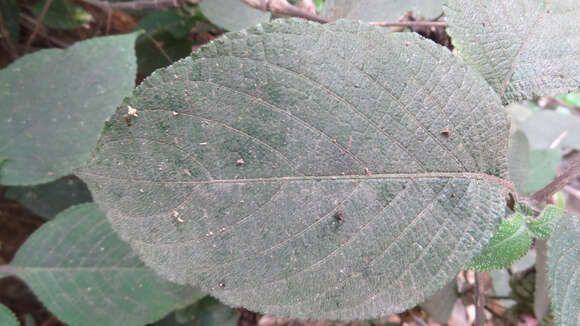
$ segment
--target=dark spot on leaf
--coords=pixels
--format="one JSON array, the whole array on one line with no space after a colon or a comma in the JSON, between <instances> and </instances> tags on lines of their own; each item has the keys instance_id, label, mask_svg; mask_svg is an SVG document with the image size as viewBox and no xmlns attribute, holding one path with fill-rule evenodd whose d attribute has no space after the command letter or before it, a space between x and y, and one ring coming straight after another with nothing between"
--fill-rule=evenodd
<instances>
[{"instance_id":1,"label":"dark spot on leaf","mask_svg":"<svg viewBox=\"0 0 580 326\"><path fill-rule=\"evenodd\" d=\"M498 177L500 177L500 170L498 168L494 167L489 167L485 172L486 174Z\"/></svg>"},{"instance_id":2,"label":"dark spot on leaf","mask_svg":"<svg viewBox=\"0 0 580 326\"><path fill-rule=\"evenodd\" d=\"M221 288L225 288L226 284L225 285L225 281L222 281L217 285Z\"/></svg>"},{"instance_id":3,"label":"dark spot on leaf","mask_svg":"<svg viewBox=\"0 0 580 326\"><path fill-rule=\"evenodd\" d=\"M446 128L442 130L439 132L443 135L448 137L451 134L448 128Z\"/></svg>"},{"instance_id":4,"label":"dark spot on leaf","mask_svg":"<svg viewBox=\"0 0 580 326\"><path fill-rule=\"evenodd\" d=\"M131 125L131 120L129 116L128 115L124 115L123 117L125 122L128 127L132 126Z\"/></svg>"},{"instance_id":5,"label":"dark spot on leaf","mask_svg":"<svg viewBox=\"0 0 580 326\"><path fill-rule=\"evenodd\" d=\"M336 223L341 224L342 224L344 220L343 213L341 211L337 211L333 216L336 222Z\"/></svg>"}]
</instances>

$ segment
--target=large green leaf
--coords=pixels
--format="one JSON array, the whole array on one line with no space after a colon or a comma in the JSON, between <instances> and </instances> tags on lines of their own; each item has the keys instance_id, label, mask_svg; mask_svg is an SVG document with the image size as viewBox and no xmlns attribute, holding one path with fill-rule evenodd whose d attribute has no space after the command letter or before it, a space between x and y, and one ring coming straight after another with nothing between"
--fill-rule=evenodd
<instances>
[{"instance_id":1,"label":"large green leaf","mask_svg":"<svg viewBox=\"0 0 580 326\"><path fill-rule=\"evenodd\" d=\"M548 242L548 277L550 285L550 296L552 304L552 310L556 317L556 321L557 325L578 325L580 322L580 301L580 217L574 215L568 214L563 216L558 220L555 232Z\"/></svg>"},{"instance_id":2,"label":"large green leaf","mask_svg":"<svg viewBox=\"0 0 580 326\"><path fill-rule=\"evenodd\" d=\"M147 78L109 121L94 156L79 172L119 233L157 272L178 283L198 284L225 303L278 315L340 319L363 319L409 308L437 291L486 245L504 213L503 178L507 173L508 120L498 97L478 74L463 66L448 50L413 33L395 34L363 23L344 21L328 25L289 20L279 20L220 38L193 55ZM124 118L129 106L138 111L128 127Z\"/></svg>"},{"instance_id":3,"label":"large green leaf","mask_svg":"<svg viewBox=\"0 0 580 326\"><path fill-rule=\"evenodd\" d=\"M573 149L580 150L580 117L573 115L567 115L547 110L542 110L532 115L522 123L522 127L529 139L532 148L536 149L549 148L554 142L558 143L557 148L564 149Z\"/></svg>"},{"instance_id":4,"label":"large green leaf","mask_svg":"<svg viewBox=\"0 0 580 326\"><path fill-rule=\"evenodd\" d=\"M36 214L47 219L51 219L66 208L74 205L92 201L90 192L84 183L79 179L73 176L68 176L53 182L36 186L18 187L9 187L4 194L5 198L18 201L24 206Z\"/></svg>"},{"instance_id":5,"label":"large green leaf","mask_svg":"<svg viewBox=\"0 0 580 326\"><path fill-rule=\"evenodd\" d=\"M19 326L20 324L11 310L5 306L1 304L0 305L0 325L5 326Z\"/></svg>"},{"instance_id":6,"label":"large green leaf","mask_svg":"<svg viewBox=\"0 0 580 326\"><path fill-rule=\"evenodd\" d=\"M47 308L61 320L72 325L141 325L158 320L172 310L198 300L202 295L199 290L189 287L181 286L162 280L139 260L127 244L118 239L105 217L95 204L81 204L64 211L53 220L45 224L32 235L27 240L18 251L10 265L0 266L0 275L14 275L24 280Z\"/></svg>"},{"instance_id":7,"label":"large green leaf","mask_svg":"<svg viewBox=\"0 0 580 326\"><path fill-rule=\"evenodd\" d=\"M205 17L211 21L214 24L226 30L233 31L237 31L257 24L263 22L268 22L271 18L271 14L254 8L246 4L241 0L203 0L199 5Z\"/></svg>"},{"instance_id":8,"label":"large green leaf","mask_svg":"<svg viewBox=\"0 0 580 326\"><path fill-rule=\"evenodd\" d=\"M480 72L490 84L500 94L505 104L531 98L536 95L553 95L580 90L580 64L580 34L571 31L576 31L580 20L580 1L572 0L553 1L549 0L474 0L470 1L456 0L447 0L444 10L446 19L449 24L447 30L460 54L466 62Z\"/></svg>"},{"instance_id":9,"label":"large green leaf","mask_svg":"<svg viewBox=\"0 0 580 326\"><path fill-rule=\"evenodd\" d=\"M346 18L347 19L354 19L366 21L396 21L402 18L406 12L411 11L426 18L431 19L435 18L442 13L442 6L443 0L361 0L357 1L347 0L325 0L321 14L326 17L330 17L334 19Z\"/></svg>"},{"instance_id":10,"label":"large green leaf","mask_svg":"<svg viewBox=\"0 0 580 326\"><path fill-rule=\"evenodd\" d=\"M512 217L503 220L497 231L492 237L488 247L486 247L482 253L473 259L467 268L478 271L487 271L500 269L508 267L525 255L529 250L531 242L530 235L526 227L524 218L520 213L516 213Z\"/></svg>"},{"instance_id":11,"label":"large green leaf","mask_svg":"<svg viewBox=\"0 0 580 326\"><path fill-rule=\"evenodd\" d=\"M0 72L0 148L0 157L6 157L7 161L0 168L0 184L9 185L30 185L52 181L71 173L72 169L82 164L89 156L96 143L104 122L125 95L133 89L136 69L135 57L133 47L136 34L95 38L77 43L65 50L50 49L40 51L24 56Z\"/></svg>"}]
</instances>

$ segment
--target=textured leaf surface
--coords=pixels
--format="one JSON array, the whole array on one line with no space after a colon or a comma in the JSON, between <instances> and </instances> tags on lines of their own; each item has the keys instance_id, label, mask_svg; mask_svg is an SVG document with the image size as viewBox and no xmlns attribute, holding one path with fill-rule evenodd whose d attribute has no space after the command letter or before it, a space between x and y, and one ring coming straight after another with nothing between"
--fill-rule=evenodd
<instances>
[{"instance_id":1,"label":"textured leaf surface","mask_svg":"<svg viewBox=\"0 0 580 326\"><path fill-rule=\"evenodd\" d=\"M104 215L95 204L82 204L62 212L53 220L45 224L32 235L18 251L10 265L0 266L0 274L6 275L11 274L23 279L48 309L64 322L74 325L141 325L158 320L170 311L199 299L201 293L196 289L186 286L181 286L162 280L141 262L126 243L121 241L112 230Z\"/></svg>"},{"instance_id":2,"label":"textured leaf surface","mask_svg":"<svg viewBox=\"0 0 580 326\"><path fill-rule=\"evenodd\" d=\"M564 209L558 207L553 205L547 205L543 210L539 216L535 219L527 219L526 221L527 227L535 238L548 239L552 233L555 225L556 220L564 214Z\"/></svg>"},{"instance_id":3,"label":"textured leaf surface","mask_svg":"<svg viewBox=\"0 0 580 326\"><path fill-rule=\"evenodd\" d=\"M560 150L556 149L539 149L530 151L529 158L528 179L524 188L526 193L532 193L541 189L552 181L556 177L557 169L562 159L562 154Z\"/></svg>"},{"instance_id":4,"label":"textured leaf surface","mask_svg":"<svg viewBox=\"0 0 580 326\"><path fill-rule=\"evenodd\" d=\"M18 201L24 206L29 209L35 214L47 219L51 219L66 208L79 204L92 201L90 192L83 181L73 176L65 177L53 182L36 186L22 187L9 187L4 194L5 198Z\"/></svg>"},{"instance_id":5,"label":"textured leaf surface","mask_svg":"<svg viewBox=\"0 0 580 326\"><path fill-rule=\"evenodd\" d=\"M528 140L525 133L519 130L510 136L509 153L508 152L509 164L509 175L512 182L520 194L524 193L525 186L528 180L529 166L529 156L530 148Z\"/></svg>"},{"instance_id":6,"label":"textured leaf surface","mask_svg":"<svg viewBox=\"0 0 580 326\"><path fill-rule=\"evenodd\" d=\"M226 30L233 31L237 31L257 24L263 22L268 22L271 18L271 14L251 7L240 0L204 0L199 5L205 17L209 19L214 24Z\"/></svg>"},{"instance_id":7,"label":"textured leaf surface","mask_svg":"<svg viewBox=\"0 0 580 326\"><path fill-rule=\"evenodd\" d=\"M123 97L133 89L136 69L135 57L133 48L136 34L96 38L76 43L66 50L48 49L24 56L0 72L0 153L0 157L8 158L0 168L0 184L9 185L30 185L52 181L71 173L72 169L82 164L89 156L96 143L104 122L110 115Z\"/></svg>"},{"instance_id":8,"label":"textured leaf surface","mask_svg":"<svg viewBox=\"0 0 580 326\"><path fill-rule=\"evenodd\" d=\"M91 21L92 17L91 14L75 4L65 0L52 0L47 12L42 21L43 24L52 29L73 29L78 28ZM47 0L36 2L31 8L32 11L37 18L39 17Z\"/></svg>"},{"instance_id":9,"label":"textured leaf surface","mask_svg":"<svg viewBox=\"0 0 580 326\"><path fill-rule=\"evenodd\" d=\"M339 319L362 319L399 311L421 302L449 281L488 241L504 213L505 203L501 194L503 180L484 173L507 174L508 121L499 99L481 77L464 66L447 50L412 33L396 34L361 23L344 21L327 26L287 19L221 37L192 56L150 76L111 119L93 157L79 172L117 230L153 269L176 282L203 285L203 289L227 304L278 315ZM124 119L129 105L139 112L128 127ZM446 127L451 135L440 133Z\"/></svg>"},{"instance_id":10,"label":"textured leaf surface","mask_svg":"<svg viewBox=\"0 0 580 326\"><path fill-rule=\"evenodd\" d=\"M322 16L338 19L342 18L369 21L396 21L402 18L406 12L411 11L428 19L434 19L442 13L442 6L443 0L361 0L357 1L347 0L326 0L323 5Z\"/></svg>"},{"instance_id":11,"label":"textured leaf surface","mask_svg":"<svg viewBox=\"0 0 580 326\"><path fill-rule=\"evenodd\" d=\"M5 326L19 326L20 324L17 319L16 317L11 310L2 304L0 304L0 325Z\"/></svg>"},{"instance_id":12,"label":"textured leaf surface","mask_svg":"<svg viewBox=\"0 0 580 326\"><path fill-rule=\"evenodd\" d=\"M458 298L457 287L456 279L454 279L444 286L432 296L419 305L429 314L430 318L437 323L447 323L451 317L454 306Z\"/></svg>"},{"instance_id":13,"label":"textured leaf surface","mask_svg":"<svg viewBox=\"0 0 580 326\"><path fill-rule=\"evenodd\" d=\"M487 271L505 268L509 266L522 257L530 250L531 239L525 224L524 218L521 214L517 213L511 217L503 220L498 229L491 239L489 244L480 255L476 256L471 262L467 268L478 271Z\"/></svg>"},{"instance_id":14,"label":"textured leaf surface","mask_svg":"<svg viewBox=\"0 0 580 326\"><path fill-rule=\"evenodd\" d=\"M542 0L521 1L517 0L475 0L471 1L447 0L444 10L446 19L449 24L447 30L451 37L454 45L466 62L480 72L506 103L532 98L536 95L554 95L580 90L580 64L580 34L573 32L577 29L580 18L580 2L575 0L564 0L560 1Z\"/></svg>"},{"instance_id":15,"label":"textured leaf surface","mask_svg":"<svg viewBox=\"0 0 580 326\"><path fill-rule=\"evenodd\" d=\"M575 149L580 150L580 118L576 115L567 115L548 110L543 110L533 114L522 124L522 128L528 137L532 148L537 149L547 148L560 138L559 144L557 148L564 149Z\"/></svg>"},{"instance_id":16,"label":"textured leaf surface","mask_svg":"<svg viewBox=\"0 0 580 326\"><path fill-rule=\"evenodd\" d=\"M580 325L580 296L580 217L568 214L561 217L557 224L556 230L548 242L548 263L550 290L550 296L552 304L552 310L556 317L556 321L557 325Z\"/></svg>"}]
</instances>

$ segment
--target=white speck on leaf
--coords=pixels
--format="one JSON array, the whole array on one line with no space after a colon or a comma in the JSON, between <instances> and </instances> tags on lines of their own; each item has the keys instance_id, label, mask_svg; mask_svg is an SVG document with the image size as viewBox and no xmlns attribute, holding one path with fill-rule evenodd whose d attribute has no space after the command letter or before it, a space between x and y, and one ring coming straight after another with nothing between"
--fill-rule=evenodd
<instances>
[{"instance_id":1,"label":"white speck on leaf","mask_svg":"<svg viewBox=\"0 0 580 326\"><path fill-rule=\"evenodd\" d=\"M136 117L138 117L137 109L133 108L132 106L128 105L128 115Z\"/></svg>"}]
</instances>

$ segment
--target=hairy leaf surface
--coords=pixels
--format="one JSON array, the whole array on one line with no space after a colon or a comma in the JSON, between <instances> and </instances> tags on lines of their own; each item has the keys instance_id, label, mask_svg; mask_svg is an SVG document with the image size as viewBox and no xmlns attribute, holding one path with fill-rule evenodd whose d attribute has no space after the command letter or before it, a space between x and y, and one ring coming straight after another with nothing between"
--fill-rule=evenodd
<instances>
[{"instance_id":1,"label":"hairy leaf surface","mask_svg":"<svg viewBox=\"0 0 580 326\"><path fill-rule=\"evenodd\" d=\"M475 0L471 1L447 0L444 10L446 19L449 24L447 30L460 54L466 62L480 72L501 97L505 104L531 98L537 95L555 95L580 90L580 34L576 33L580 19L580 2L576 0L563 0L559 1L543 0L520 1L516 0Z\"/></svg>"},{"instance_id":2,"label":"hairy leaf surface","mask_svg":"<svg viewBox=\"0 0 580 326\"><path fill-rule=\"evenodd\" d=\"M65 50L53 49L42 50L22 57L0 72L0 156L7 159L0 167L0 185L30 185L49 182L71 173L72 169L81 165L89 156L96 143L104 122L114 110L119 101L133 89L136 69L135 57L133 48L136 34L95 38L77 43Z\"/></svg>"},{"instance_id":3,"label":"hairy leaf surface","mask_svg":"<svg viewBox=\"0 0 580 326\"><path fill-rule=\"evenodd\" d=\"M369 21L397 21L403 17L409 10L428 19L434 19L442 13L442 6L443 0L409 0L405 1L397 0L361 0L357 1L347 0L326 0L323 5L322 16L338 19L342 18Z\"/></svg>"},{"instance_id":4,"label":"hairy leaf surface","mask_svg":"<svg viewBox=\"0 0 580 326\"><path fill-rule=\"evenodd\" d=\"M527 227L531 233L535 238L544 239L548 239L551 235L555 226L555 223L559 217L563 215L564 209L558 207L553 205L547 205L536 219L526 219Z\"/></svg>"},{"instance_id":5,"label":"hairy leaf surface","mask_svg":"<svg viewBox=\"0 0 580 326\"><path fill-rule=\"evenodd\" d=\"M188 286L180 286L161 279L141 262L126 243L120 240L111 228L104 215L95 204L81 204L64 211L53 220L45 224L32 235L27 240L19 250L10 265L0 266L0 276L13 275L23 279L48 309L64 322L73 325L134 325L138 326L158 320L172 310L186 305L199 299L202 295L199 290Z\"/></svg>"},{"instance_id":6,"label":"hairy leaf surface","mask_svg":"<svg viewBox=\"0 0 580 326\"><path fill-rule=\"evenodd\" d=\"M498 97L479 75L462 65L449 51L415 34L394 34L362 23L343 21L328 26L285 19L223 36L192 56L150 76L121 107L108 124L94 156L80 172L98 202L106 209L116 231L159 273L178 283L201 284L203 289L228 304L279 315L349 320L369 318L407 309L436 292L486 245L505 210L502 191L507 169L508 120ZM130 106L138 111L129 127L123 117Z\"/></svg>"},{"instance_id":7,"label":"hairy leaf surface","mask_svg":"<svg viewBox=\"0 0 580 326\"><path fill-rule=\"evenodd\" d=\"M524 217L519 212L507 219L504 219L496 232L491 239L489 244L480 255L476 256L471 262L467 268L478 271L487 271L500 269L508 267L525 255L529 250L531 243L531 238L526 226Z\"/></svg>"},{"instance_id":8,"label":"hairy leaf surface","mask_svg":"<svg viewBox=\"0 0 580 326\"><path fill-rule=\"evenodd\" d=\"M199 5L205 17L209 19L214 24L228 31L237 31L257 24L263 22L268 22L271 18L271 14L254 8L246 4L241 0L204 0Z\"/></svg>"},{"instance_id":9,"label":"hairy leaf surface","mask_svg":"<svg viewBox=\"0 0 580 326\"><path fill-rule=\"evenodd\" d=\"M550 285L550 297L552 304L552 310L556 316L556 325L578 325L580 322L580 290L580 217L574 215L568 214L559 218L555 232L548 242L548 277Z\"/></svg>"},{"instance_id":10,"label":"hairy leaf surface","mask_svg":"<svg viewBox=\"0 0 580 326\"><path fill-rule=\"evenodd\" d=\"M90 192L85 184L79 179L73 176L68 176L50 183L34 186L9 187L4 194L5 198L18 201L25 207L29 209L35 214L46 219L51 219L66 208L79 204L92 201Z\"/></svg>"}]
</instances>

